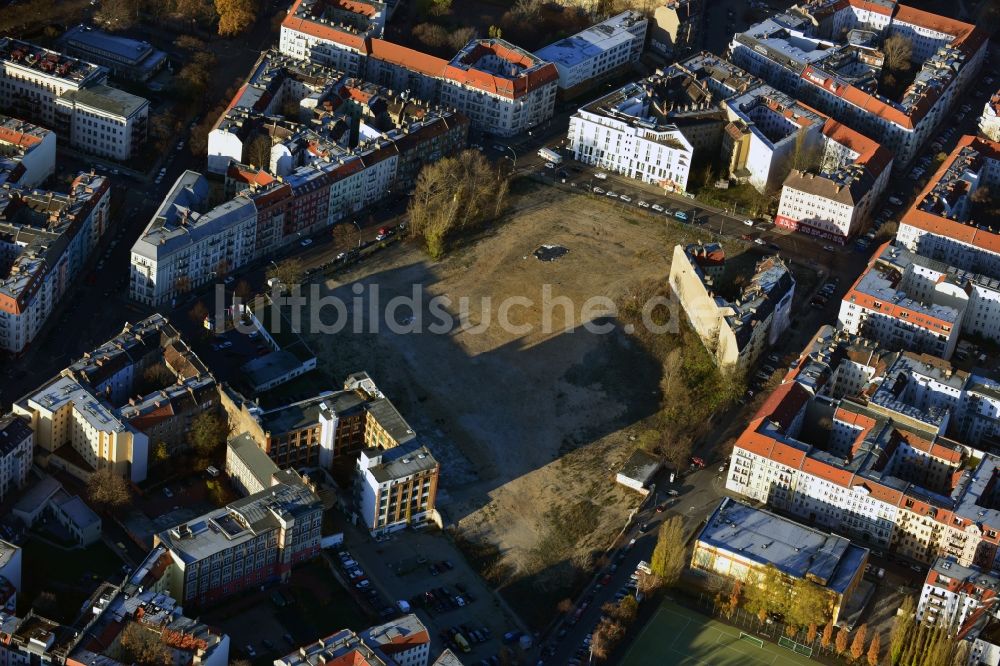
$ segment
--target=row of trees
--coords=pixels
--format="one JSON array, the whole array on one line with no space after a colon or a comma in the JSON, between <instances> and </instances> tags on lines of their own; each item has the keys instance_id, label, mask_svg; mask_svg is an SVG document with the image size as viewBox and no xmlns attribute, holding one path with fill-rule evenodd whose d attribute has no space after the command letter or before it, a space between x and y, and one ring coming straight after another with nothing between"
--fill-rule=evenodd
<instances>
[{"instance_id":1,"label":"row of trees","mask_svg":"<svg viewBox=\"0 0 1000 666\"><path fill-rule=\"evenodd\" d=\"M915 603L913 597L906 597L900 605L890 634L889 659L890 666L964 666L968 661L968 643L957 639L948 627L935 626L925 622L917 622Z\"/></svg>"},{"instance_id":2,"label":"row of trees","mask_svg":"<svg viewBox=\"0 0 1000 666\"><path fill-rule=\"evenodd\" d=\"M216 25L219 35L226 37L237 35L251 27L256 20L260 4L259 0L169 0L165 2L156 2L152 0L102 0L101 6L95 17L100 22L109 28L116 30L128 29L138 23L141 17L145 16L155 21L170 16L185 24L199 25L205 27Z\"/></svg>"},{"instance_id":3,"label":"row of trees","mask_svg":"<svg viewBox=\"0 0 1000 666\"><path fill-rule=\"evenodd\" d=\"M762 621L768 617L780 616L787 625L797 629L812 627L812 631L828 622L832 615L834 600L826 589L807 579L790 579L772 565L768 565L756 580L741 587L741 593L730 597L729 603L733 609L738 604L744 605L748 611L757 615Z\"/></svg>"},{"instance_id":4,"label":"row of trees","mask_svg":"<svg viewBox=\"0 0 1000 666\"><path fill-rule=\"evenodd\" d=\"M631 595L627 595L620 601L616 603L607 603L602 607L603 617L595 628L591 641L591 650L595 658L605 661L625 636L630 626L635 622L638 611L638 603L635 597Z\"/></svg>"},{"instance_id":5,"label":"row of trees","mask_svg":"<svg viewBox=\"0 0 1000 666\"><path fill-rule=\"evenodd\" d=\"M497 219L504 211L509 185L509 178L500 168L492 164L478 151L466 150L453 157L448 157L424 166L418 177L414 193L409 206L410 230L415 238L420 238L432 258L439 259L462 233L478 229Z\"/></svg>"}]
</instances>

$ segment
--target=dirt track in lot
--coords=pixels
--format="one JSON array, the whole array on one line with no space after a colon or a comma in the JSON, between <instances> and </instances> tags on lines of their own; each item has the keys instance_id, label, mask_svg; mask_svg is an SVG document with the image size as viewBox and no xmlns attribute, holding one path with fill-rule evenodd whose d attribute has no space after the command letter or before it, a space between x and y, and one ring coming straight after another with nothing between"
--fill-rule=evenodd
<instances>
[{"instance_id":1,"label":"dirt track in lot","mask_svg":"<svg viewBox=\"0 0 1000 666\"><path fill-rule=\"evenodd\" d=\"M546 189L515 196L507 219L483 237L434 264L413 244L390 250L325 283L347 302L356 297L356 283L377 288L382 305L420 285L424 303L412 326L434 322L427 312L429 298L446 295L452 299L448 311L457 316L460 298L467 297L470 323L490 322L481 332L468 330L445 333L393 333L381 322L379 333L315 335L309 341L333 377L366 369L442 463L442 493L438 506L461 539L494 547L500 558L492 567L512 604L530 621L543 622L594 551L605 548L640 497L614 484L613 471L628 454L630 427L657 409L661 368L616 327L607 335L581 329L583 303L596 295L616 299L643 280L666 280L673 244L696 239L694 230L622 208L621 204ZM510 332L497 324L501 301L516 296L529 298L534 304L513 306L508 315L513 324L529 324L530 331ZM574 312L553 306L551 331L543 331L542 285L550 285L551 299L568 298ZM531 254L543 243L564 246L569 252L555 261L541 262ZM401 308L396 321L409 322L409 313ZM492 305L484 312L480 303L489 297Z\"/></svg>"}]
</instances>

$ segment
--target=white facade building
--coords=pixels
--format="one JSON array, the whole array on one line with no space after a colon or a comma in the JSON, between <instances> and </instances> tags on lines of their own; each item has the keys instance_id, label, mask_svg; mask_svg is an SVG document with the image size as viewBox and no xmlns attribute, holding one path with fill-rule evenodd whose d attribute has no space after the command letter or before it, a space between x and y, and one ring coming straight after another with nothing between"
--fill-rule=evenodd
<instances>
[{"instance_id":1,"label":"white facade building","mask_svg":"<svg viewBox=\"0 0 1000 666\"><path fill-rule=\"evenodd\" d=\"M435 504L440 465L425 446L402 445L385 450L372 447L362 450L357 463L355 479L356 504L366 527L374 534L383 534L434 520L436 511Z\"/></svg>"},{"instance_id":2,"label":"white facade building","mask_svg":"<svg viewBox=\"0 0 1000 666\"><path fill-rule=\"evenodd\" d=\"M958 268L1000 278L1000 233L989 219L976 219L972 199L978 188L987 187L994 191L1000 188L1000 143L969 136L961 137L956 146L900 221L896 237L897 243L915 252Z\"/></svg>"},{"instance_id":3,"label":"white facade building","mask_svg":"<svg viewBox=\"0 0 1000 666\"><path fill-rule=\"evenodd\" d=\"M1000 579L996 572L983 571L975 567L962 566L952 557L942 557L935 560L927 574L919 598L916 615L917 619L934 625L947 627L965 636L981 614L976 612L983 608L989 616L996 615L1000 610L997 606L997 595L1000 590Z\"/></svg>"},{"instance_id":4,"label":"white facade building","mask_svg":"<svg viewBox=\"0 0 1000 666\"><path fill-rule=\"evenodd\" d=\"M639 84L629 84L624 87L579 109L570 119L568 138L569 149L576 160L616 172L631 178L658 185L669 191L682 192L686 190L693 153L692 145L676 125L658 123L650 94Z\"/></svg>"},{"instance_id":5,"label":"white facade building","mask_svg":"<svg viewBox=\"0 0 1000 666\"><path fill-rule=\"evenodd\" d=\"M783 91L882 144L893 153L896 170L908 166L977 75L985 58L987 43L985 32L976 26L908 7L889 0L851 0L839 3L832 0L805 5L771 17L734 36L729 49L734 63ZM921 66L913 82L898 100L890 100L873 89L884 63L879 40L900 34L913 42L913 58Z\"/></svg>"},{"instance_id":6,"label":"white facade building","mask_svg":"<svg viewBox=\"0 0 1000 666\"><path fill-rule=\"evenodd\" d=\"M960 331L970 303L964 279L947 274L947 267L925 259L906 250L886 243L874 255L868 267L842 298L838 324L849 333L863 335L890 349L901 349L932 354L944 359L950 359L957 345ZM988 313L997 306L997 289L990 289L994 293L977 296L978 310Z\"/></svg>"},{"instance_id":7,"label":"white facade building","mask_svg":"<svg viewBox=\"0 0 1000 666\"><path fill-rule=\"evenodd\" d=\"M34 434L27 420L19 416L11 414L0 419L0 501L4 501L12 493L23 487L27 480L33 459Z\"/></svg>"},{"instance_id":8,"label":"white facade building","mask_svg":"<svg viewBox=\"0 0 1000 666\"><path fill-rule=\"evenodd\" d=\"M124 161L134 156L146 139L149 105L148 100L102 84L64 93L58 99L56 105L57 129L68 134L70 145L86 152L115 160Z\"/></svg>"},{"instance_id":9,"label":"white facade building","mask_svg":"<svg viewBox=\"0 0 1000 666\"><path fill-rule=\"evenodd\" d=\"M759 191L764 192L778 189L793 166L797 151L810 152L821 152L824 140L822 132L826 117L804 106L790 96L769 86L761 86L731 98L725 103L730 121L739 121L746 127L750 135L745 167L749 174L749 183Z\"/></svg>"},{"instance_id":10,"label":"white facade building","mask_svg":"<svg viewBox=\"0 0 1000 666\"><path fill-rule=\"evenodd\" d=\"M208 183L204 176L187 170L177 180L144 232L132 247L131 262L130 296L136 301L155 306L169 303L177 296L212 281L245 264L253 257L256 222L256 210L252 200L244 196L238 196L207 211Z\"/></svg>"},{"instance_id":11,"label":"white facade building","mask_svg":"<svg viewBox=\"0 0 1000 666\"><path fill-rule=\"evenodd\" d=\"M79 276L85 263L109 224L110 186L106 178L90 173L77 176L68 195L34 190L30 191L6 184L0 185L0 252L0 337L0 349L19 354L32 342L59 301Z\"/></svg>"},{"instance_id":12,"label":"white facade building","mask_svg":"<svg viewBox=\"0 0 1000 666\"><path fill-rule=\"evenodd\" d=\"M472 40L449 61L382 39L385 23L395 4L367 0L333 5L323 0L295 0L282 24L279 48L282 53L314 62L395 90L407 90L415 97L455 109L467 117L476 128L502 136L519 134L552 117L560 73L555 66L510 43L498 38Z\"/></svg>"},{"instance_id":13,"label":"white facade building","mask_svg":"<svg viewBox=\"0 0 1000 666\"><path fill-rule=\"evenodd\" d=\"M828 120L824 126L825 147L822 163L809 170L793 170L785 180L775 221L776 225L817 236L843 244L862 229L887 186L891 171L892 159L891 153L880 145L834 120Z\"/></svg>"},{"instance_id":14,"label":"white facade building","mask_svg":"<svg viewBox=\"0 0 1000 666\"><path fill-rule=\"evenodd\" d=\"M987 138L995 142L1000 142L1000 90L984 105L983 113L980 118L979 125L980 132Z\"/></svg>"},{"instance_id":15,"label":"white facade building","mask_svg":"<svg viewBox=\"0 0 1000 666\"><path fill-rule=\"evenodd\" d=\"M0 174L0 185L4 182L13 182L26 188L36 188L55 172L56 148L56 134L44 128L12 117L0 116Z\"/></svg>"},{"instance_id":16,"label":"white facade building","mask_svg":"<svg viewBox=\"0 0 1000 666\"><path fill-rule=\"evenodd\" d=\"M559 73L559 88L565 90L594 83L601 77L638 61L641 55L649 21L638 12L626 11L571 36L550 44L535 52L535 56L556 66Z\"/></svg>"},{"instance_id":17,"label":"white facade building","mask_svg":"<svg viewBox=\"0 0 1000 666\"><path fill-rule=\"evenodd\" d=\"M106 85L107 69L11 38L0 38L0 108L9 110L16 116L33 120L63 135L69 145L91 153L119 160L129 159L146 139L149 104L147 100Z\"/></svg>"}]
</instances>

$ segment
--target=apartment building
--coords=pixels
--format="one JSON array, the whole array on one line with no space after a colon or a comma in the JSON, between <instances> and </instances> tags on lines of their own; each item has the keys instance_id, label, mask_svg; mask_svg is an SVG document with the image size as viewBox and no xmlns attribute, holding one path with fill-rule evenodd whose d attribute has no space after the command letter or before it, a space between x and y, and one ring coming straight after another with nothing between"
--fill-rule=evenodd
<instances>
[{"instance_id":1,"label":"apartment building","mask_svg":"<svg viewBox=\"0 0 1000 666\"><path fill-rule=\"evenodd\" d=\"M74 180L68 194L23 189L9 183L0 185L0 349L16 354L23 352L37 335L55 307L74 281L80 278L85 263L109 224L110 185L106 178L81 172Z\"/></svg>"},{"instance_id":2,"label":"apartment building","mask_svg":"<svg viewBox=\"0 0 1000 666\"><path fill-rule=\"evenodd\" d=\"M993 142L1000 142L1000 90L985 103L984 108L979 121L979 129L983 136Z\"/></svg>"},{"instance_id":3,"label":"apartment building","mask_svg":"<svg viewBox=\"0 0 1000 666\"><path fill-rule=\"evenodd\" d=\"M245 432L228 440L227 445L224 471L234 487L245 496L254 494L262 491L271 485L274 474L281 470L248 433Z\"/></svg>"},{"instance_id":4,"label":"apartment building","mask_svg":"<svg viewBox=\"0 0 1000 666\"><path fill-rule=\"evenodd\" d=\"M56 135L49 130L12 117L0 116L0 183L15 183L24 188L36 188L55 172L56 144Z\"/></svg>"},{"instance_id":5,"label":"apartment building","mask_svg":"<svg viewBox=\"0 0 1000 666\"><path fill-rule=\"evenodd\" d=\"M305 58L396 91L409 90L415 97L454 109L469 119L474 128L502 136L511 136L523 132L552 117L560 73L555 66L501 39L474 39L448 61L383 39L385 24L396 4L364 0L348 3L331 0L296 0L282 24L279 48L281 52L299 58Z\"/></svg>"},{"instance_id":6,"label":"apartment building","mask_svg":"<svg viewBox=\"0 0 1000 666\"><path fill-rule=\"evenodd\" d=\"M795 280L782 260L775 256L762 259L737 298L730 302L716 295L716 286L725 276L725 253L718 244L675 246L669 279L670 285L690 323L720 367L744 373L751 368L763 351L770 347L789 326L791 306L794 298Z\"/></svg>"},{"instance_id":7,"label":"apartment building","mask_svg":"<svg viewBox=\"0 0 1000 666\"><path fill-rule=\"evenodd\" d=\"M429 632L416 615L409 614L357 633L345 629L300 648L296 651L274 661L275 666L314 666L318 664L340 663L361 666L427 666L431 641Z\"/></svg>"},{"instance_id":8,"label":"apartment building","mask_svg":"<svg viewBox=\"0 0 1000 666\"><path fill-rule=\"evenodd\" d=\"M653 22L650 28L650 49L661 56L670 57L681 56L700 47L703 21L703 0L667 0L656 7L653 12Z\"/></svg>"},{"instance_id":9,"label":"apartment building","mask_svg":"<svg viewBox=\"0 0 1000 666\"><path fill-rule=\"evenodd\" d=\"M1000 283L997 279L965 271L914 253L887 242L876 251L867 268L842 299L839 320L840 325L852 333L860 333L894 349L906 349L933 354L949 360L956 349L960 333L971 333L991 339L997 339L1000 314Z\"/></svg>"},{"instance_id":10,"label":"apartment building","mask_svg":"<svg viewBox=\"0 0 1000 666\"><path fill-rule=\"evenodd\" d=\"M147 100L106 85L107 72L105 68L15 39L5 37L0 39L0 107L16 116L34 121L63 135L69 145L93 154L120 160L131 158L146 139L149 105Z\"/></svg>"},{"instance_id":11,"label":"apartment building","mask_svg":"<svg viewBox=\"0 0 1000 666\"><path fill-rule=\"evenodd\" d=\"M712 572L725 578L752 583L769 567L775 567L789 585L799 580L809 580L828 592L833 601L830 622L836 624L842 611L859 587L869 555L869 549L854 545L846 538L815 529L727 497L722 500L698 535L694 547L691 562L692 568Z\"/></svg>"},{"instance_id":12,"label":"apartment building","mask_svg":"<svg viewBox=\"0 0 1000 666\"><path fill-rule=\"evenodd\" d=\"M191 420L200 413L219 409L214 379L165 317L157 314L134 324L126 324L121 333L71 364L55 377L14 403L14 413L24 416L31 423L39 462L86 480L94 470L108 468L137 484L146 478L150 448L163 440L174 453L187 446L186 434ZM147 369L162 365L164 378L158 382L161 388L151 387ZM156 388L152 392L135 397L141 387Z\"/></svg>"},{"instance_id":13,"label":"apartment building","mask_svg":"<svg viewBox=\"0 0 1000 666\"><path fill-rule=\"evenodd\" d=\"M612 75L625 71L640 59L645 42L648 21L642 14L629 10L605 20L571 36L563 38L536 51L534 55L541 60L555 64L559 75L559 88L565 98L571 98Z\"/></svg>"},{"instance_id":14,"label":"apartment building","mask_svg":"<svg viewBox=\"0 0 1000 666\"><path fill-rule=\"evenodd\" d=\"M1000 189L1000 143L970 136L960 138L955 148L942 164L900 220L896 238L897 243L916 253L961 269L1000 278L1000 230L993 228L994 221L978 212L971 199L979 188L986 187L993 191Z\"/></svg>"},{"instance_id":15,"label":"apartment building","mask_svg":"<svg viewBox=\"0 0 1000 666\"><path fill-rule=\"evenodd\" d=\"M604 168L641 181L658 185L668 191L682 192L686 190L694 148L675 123L663 116L658 85L660 80L650 79L641 83L631 83L616 91L580 108L570 119L567 142L574 159L584 163Z\"/></svg>"},{"instance_id":16,"label":"apartment building","mask_svg":"<svg viewBox=\"0 0 1000 666\"><path fill-rule=\"evenodd\" d=\"M375 446L362 450L358 459L354 483L355 501L363 523L373 535L383 535L406 527L439 521L436 514L435 506L440 469L440 465L426 447L412 443L387 449Z\"/></svg>"},{"instance_id":17,"label":"apartment building","mask_svg":"<svg viewBox=\"0 0 1000 666\"><path fill-rule=\"evenodd\" d=\"M387 449L407 443L415 438L415 432L367 374L360 371L349 376L340 391L325 391L312 398L265 410L230 389L224 393L223 402L234 432L243 433L280 467L320 466L328 470L335 462L354 458L363 448L372 447Z\"/></svg>"},{"instance_id":18,"label":"apartment building","mask_svg":"<svg viewBox=\"0 0 1000 666\"><path fill-rule=\"evenodd\" d=\"M749 183L759 191L766 192L779 189L786 177L797 164L813 155L821 155L824 143L823 130L826 117L771 86L762 85L727 100L725 104L729 121L748 133L748 145L745 159L740 164Z\"/></svg>"},{"instance_id":19,"label":"apartment building","mask_svg":"<svg viewBox=\"0 0 1000 666\"><path fill-rule=\"evenodd\" d=\"M9 607L12 610L16 605L16 593L21 590L22 578L22 549L17 545L0 540L0 581L6 581L13 589L13 596L7 598L5 606Z\"/></svg>"},{"instance_id":20,"label":"apartment building","mask_svg":"<svg viewBox=\"0 0 1000 666\"><path fill-rule=\"evenodd\" d=\"M894 168L898 171L906 168L950 112L955 100L963 94L982 66L988 40L981 28L886 0L850 0L846 3L827 0L797 7L769 18L734 36L729 49L733 62L776 87L881 144L893 153ZM878 79L884 64L881 41L893 35L902 35L913 43L913 56L919 67L914 80L895 101L878 92Z\"/></svg>"},{"instance_id":21,"label":"apartment building","mask_svg":"<svg viewBox=\"0 0 1000 666\"><path fill-rule=\"evenodd\" d=\"M254 234L256 227L256 209L252 199L241 195L214 207L209 206L209 186L205 176L191 171L186 171L179 176L150 222L131 250L130 298L144 304L158 306L173 302L177 297L223 276L249 262L254 256Z\"/></svg>"},{"instance_id":22,"label":"apartment building","mask_svg":"<svg viewBox=\"0 0 1000 666\"><path fill-rule=\"evenodd\" d=\"M94 84L82 89L64 92L56 101L56 122L54 128L57 132L68 137L70 145L85 152L119 161L127 160L135 156L147 139L149 106L148 100L104 84Z\"/></svg>"},{"instance_id":23,"label":"apartment building","mask_svg":"<svg viewBox=\"0 0 1000 666\"><path fill-rule=\"evenodd\" d=\"M962 566L953 556L935 558L924 580L917 607L917 619L937 626L947 627L965 639L981 620L985 620L999 612L995 606L1000 585L1000 576L995 572L982 570L973 566Z\"/></svg>"},{"instance_id":24,"label":"apartment building","mask_svg":"<svg viewBox=\"0 0 1000 666\"><path fill-rule=\"evenodd\" d=\"M122 80L140 82L146 82L163 69L167 62L167 54L147 42L105 32L93 27L80 24L71 28L60 37L59 43L67 54L107 68L111 77Z\"/></svg>"},{"instance_id":25,"label":"apartment building","mask_svg":"<svg viewBox=\"0 0 1000 666\"><path fill-rule=\"evenodd\" d=\"M285 581L294 566L319 554L322 508L319 498L305 479L292 470L285 470L275 475L270 487L156 535L153 547L162 546L170 556L169 570L166 575L171 596L184 605L202 605L272 581Z\"/></svg>"},{"instance_id":26,"label":"apartment building","mask_svg":"<svg viewBox=\"0 0 1000 666\"><path fill-rule=\"evenodd\" d=\"M279 40L279 47L282 52L300 58L310 59L326 66L333 67L354 76L360 75L372 41L382 39L387 21L398 3L392 2L384 3L373 0L361 0L357 2L342 2L338 0L299 0L292 5L282 23Z\"/></svg>"},{"instance_id":27,"label":"apartment building","mask_svg":"<svg viewBox=\"0 0 1000 666\"><path fill-rule=\"evenodd\" d=\"M1000 513L995 491L1000 459L953 438L962 434L963 387L972 384L931 356L884 353L870 343L859 346L853 336L824 326L780 386L768 398L736 443L725 487L777 510L879 549L891 549L898 555L928 564L940 556L951 555L963 566L995 567Z\"/></svg>"},{"instance_id":28,"label":"apartment building","mask_svg":"<svg viewBox=\"0 0 1000 666\"><path fill-rule=\"evenodd\" d=\"M721 149L724 154L728 154L724 147L726 129L729 122L725 101L761 86L762 82L724 59L708 52L703 51L671 64L648 80L657 82L659 101L657 108L665 122L672 122L692 145L695 153L701 156L718 155Z\"/></svg>"},{"instance_id":29,"label":"apartment building","mask_svg":"<svg viewBox=\"0 0 1000 666\"><path fill-rule=\"evenodd\" d=\"M263 52L243 84L230 102L226 111L216 122L208 138L208 172L225 175L231 161L246 164L256 161L256 167L266 167L270 164L261 164L258 156L245 155L247 148L254 138L264 132L278 140L293 134L299 125L327 107L337 107L343 102L338 93L339 88L348 82L349 77L337 70L303 58L290 56L271 49ZM295 109L295 115L285 118L286 112ZM269 168L270 173L278 173L277 169Z\"/></svg>"},{"instance_id":30,"label":"apartment building","mask_svg":"<svg viewBox=\"0 0 1000 666\"><path fill-rule=\"evenodd\" d=\"M775 225L843 244L863 230L883 195L891 173L892 155L886 148L838 122L828 118L823 129L824 143L823 156L818 164L810 168L794 168L783 183L780 201L775 221Z\"/></svg>"},{"instance_id":31,"label":"apartment building","mask_svg":"<svg viewBox=\"0 0 1000 666\"><path fill-rule=\"evenodd\" d=\"M20 416L13 414L9 414L0 418L0 503L25 485L33 460L34 435L28 421Z\"/></svg>"}]
</instances>

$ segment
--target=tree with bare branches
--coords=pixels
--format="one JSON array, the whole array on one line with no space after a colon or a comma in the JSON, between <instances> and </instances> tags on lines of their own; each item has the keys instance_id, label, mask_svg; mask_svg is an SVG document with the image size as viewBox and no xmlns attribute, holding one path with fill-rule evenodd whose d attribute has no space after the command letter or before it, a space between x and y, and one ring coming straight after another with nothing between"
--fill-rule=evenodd
<instances>
[{"instance_id":1,"label":"tree with bare branches","mask_svg":"<svg viewBox=\"0 0 1000 666\"><path fill-rule=\"evenodd\" d=\"M883 50L886 68L894 72L904 72L909 70L912 66L913 49L911 40L901 35L896 34L889 37L883 42Z\"/></svg>"},{"instance_id":2,"label":"tree with bare branches","mask_svg":"<svg viewBox=\"0 0 1000 666\"><path fill-rule=\"evenodd\" d=\"M131 490L127 481L121 476L117 474L110 468L103 468L92 473L87 484L87 495L91 502L108 510L115 511L124 507L131 502Z\"/></svg>"}]
</instances>

